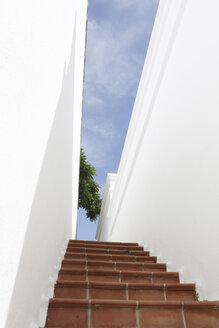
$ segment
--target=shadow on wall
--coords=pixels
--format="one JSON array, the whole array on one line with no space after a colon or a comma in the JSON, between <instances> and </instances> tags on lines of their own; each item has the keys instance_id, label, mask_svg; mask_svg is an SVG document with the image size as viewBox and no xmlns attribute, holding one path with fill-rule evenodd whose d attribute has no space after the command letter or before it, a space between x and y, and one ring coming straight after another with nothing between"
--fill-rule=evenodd
<instances>
[{"instance_id":1,"label":"shadow on wall","mask_svg":"<svg viewBox=\"0 0 219 328\"><path fill-rule=\"evenodd\" d=\"M71 237L72 217L72 151L73 143L72 136L73 114L74 97L73 93L74 89L75 53L75 26L72 43L71 56L67 71L64 66L63 78L60 96L57 106L40 173L32 205L22 251L16 279L5 328L26 327L36 327L43 326L47 309L49 293L53 289L53 285L58 268L55 267L58 258L63 248L65 241Z\"/></svg>"}]
</instances>

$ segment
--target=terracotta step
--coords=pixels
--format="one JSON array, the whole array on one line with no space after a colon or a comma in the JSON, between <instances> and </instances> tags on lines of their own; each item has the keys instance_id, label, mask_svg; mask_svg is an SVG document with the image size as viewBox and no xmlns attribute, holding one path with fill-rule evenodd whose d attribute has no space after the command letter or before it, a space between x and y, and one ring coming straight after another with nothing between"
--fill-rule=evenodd
<instances>
[{"instance_id":1,"label":"terracotta step","mask_svg":"<svg viewBox=\"0 0 219 328\"><path fill-rule=\"evenodd\" d=\"M93 241L87 240L89 241L83 240L71 240L70 238L69 243L86 244L90 244L107 245L117 245L134 246L138 246L138 243L121 242L111 242L103 241L105 242L99 241Z\"/></svg>"},{"instance_id":2,"label":"terracotta step","mask_svg":"<svg viewBox=\"0 0 219 328\"><path fill-rule=\"evenodd\" d=\"M73 241L69 242L55 288L54 297L50 302L46 324L48 328L135 328L219 328L219 302L195 302L195 284L179 284L179 274L175 272L166 272L166 264L157 263L157 258L146 251L136 243L117 243L113 242Z\"/></svg>"},{"instance_id":3,"label":"terracotta step","mask_svg":"<svg viewBox=\"0 0 219 328\"><path fill-rule=\"evenodd\" d=\"M62 260L62 267L72 267L86 269L104 269L109 268L112 270L124 270L145 271L166 271L166 264L150 262L151 261L145 262L134 262L106 261L84 260L78 259L80 260L68 259L69 258Z\"/></svg>"},{"instance_id":4,"label":"terracotta step","mask_svg":"<svg viewBox=\"0 0 219 328\"><path fill-rule=\"evenodd\" d=\"M115 244L117 245L111 244L99 244L95 243L87 244L71 242L69 242L68 245L68 247L78 247L95 248L106 249L123 250L129 250L138 251L142 251L145 249L141 246L133 245L129 245Z\"/></svg>"},{"instance_id":5,"label":"terracotta step","mask_svg":"<svg viewBox=\"0 0 219 328\"><path fill-rule=\"evenodd\" d=\"M91 269L93 267L101 269L107 269L115 270L115 263L111 261L102 261L84 260L65 259L62 262L62 268L67 267L73 267L82 269L86 269L90 268Z\"/></svg>"},{"instance_id":6,"label":"terracotta step","mask_svg":"<svg viewBox=\"0 0 219 328\"><path fill-rule=\"evenodd\" d=\"M141 256L127 255L101 254L89 253L85 254L78 252L80 253L75 252L71 252L67 251L64 257L67 258L78 259L97 260L119 261L138 262L138 261L145 262L152 262L156 263L157 261L157 257L155 256Z\"/></svg>"},{"instance_id":7,"label":"terracotta step","mask_svg":"<svg viewBox=\"0 0 219 328\"><path fill-rule=\"evenodd\" d=\"M91 247L93 248L73 246L68 246L66 251L69 252L73 252L85 254L88 253L98 253L109 254L109 249L103 248L99 248ZM122 254L129 254L129 252L128 250L125 250L121 251L118 252L125 252Z\"/></svg>"},{"instance_id":8,"label":"terracotta step","mask_svg":"<svg viewBox=\"0 0 219 328\"><path fill-rule=\"evenodd\" d=\"M90 247L92 248L86 247L72 246L68 246L67 248L67 252L73 252L85 254L88 253L94 253L99 254L97 253L109 254L126 255L145 256L149 256L150 251L136 251L125 249L117 250L109 248L100 248Z\"/></svg>"},{"instance_id":9,"label":"terracotta step","mask_svg":"<svg viewBox=\"0 0 219 328\"><path fill-rule=\"evenodd\" d=\"M127 270L127 271L102 270L86 269L88 270L83 269L61 268L59 273L58 280L68 280L87 281L92 282L90 281L109 282L123 282L130 283L128 282L149 283L179 283L179 274L176 272L154 272L151 270L147 272L139 271L131 271Z\"/></svg>"},{"instance_id":10,"label":"terracotta step","mask_svg":"<svg viewBox=\"0 0 219 328\"><path fill-rule=\"evenodd\" d=\"M159 271L166 272L166 264L160 263L152 263L140 262L136 263L128 262L116 262L116 270L120 270L124 271L128 270L137 271L146 271L144 272L153 271Z\"/></svg>"},{"instance_id":11,"label":"terracotta step","mask_svg":"<svg viewBox=\"0 0 219 328\"><path fill-rule=\"evenodd\" d=\"M130 255L141 256L150 256L150 252L148 251L134 251L130 250Z\"/></svg>"},{"instance_id":12,"label":"terracotta step","mask_svg":"<svg viewBox=\"0 0 219 328\"><path fill-rule=\"evenodd\" d=\"M67 328L71 327L78 328L113 328L165 328L219 328L219 302L173 301L131 301L99 300L84 300L60 298L50 299L46 327L52 327Z\"/></svg>"},{"instance_id":13,"label":"terracotta step","mask_svg":"<svg viewBox=\"0 0 219 328\"><path fill-rule=\"evenodd\" d=\"M125 283L87 282L83 282L63 280L58 280L55 286L54 298L58 297L61 298L89 299L104 299L127 300L187 300L195 300L195 284L147 284L129 283Z\"/></svg>"}]
</instances>

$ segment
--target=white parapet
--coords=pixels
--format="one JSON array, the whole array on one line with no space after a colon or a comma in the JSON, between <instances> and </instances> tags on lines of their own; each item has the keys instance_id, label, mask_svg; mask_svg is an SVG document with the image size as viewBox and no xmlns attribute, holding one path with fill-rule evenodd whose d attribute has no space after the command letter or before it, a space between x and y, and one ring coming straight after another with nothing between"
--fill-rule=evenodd
<instances>
[{"instance_id":1,"label":"white parapet","mask_svg":"<svg viewBox=\"0 0 219 328\"><path fill-rule=\"evenodd\" d=\"M97 240L101 240L101 235L105 235L103 229L107 231L110 230L111 226L111 219L110 221L111 213L108 211L112 208L111 203L113 196L113 194L117 177L117 174L112 174L108 173L105 187L104 192L101 209L100 216L99 220L96 234L96 238Z\"/></svg>"},{"instance_id":2,"label":"white parapet","mask_svg":"<svg viewBox=\"0 0 219 328\"><path fill-rule=\"evenodd\" d=\"M76 234L78 186L83 85L87 8L87 0L68 0L64 1L54 0L9 0L0 3L0 268L0 326L6 328L27 328L44 326L47 306L66 245L66 241Z\"/></svg>"},{"instance_id":3,"label":"white parapet","mask_svg":"<svg viewBox=\"0 0 219 328\"><path fill-rule=\"evenodd\" d=\"M101 229L97 239L102 240L139 242L153 251L164 262L168 262L168 268L172 271L180 271L182 280L186 282L196 282L201 298L210 299L219 299L219 248L218 243L219 219L219 131L218 127L219 117L219 61L219 38L218 34L219 26L218 14L219 4L217 0L204 1L168 0L161 0L158 11L143 71L121 160L112 199L106 211L111 214L107 218L105 227L105 217L100 221Z\"/></svg>"}]
</instances>

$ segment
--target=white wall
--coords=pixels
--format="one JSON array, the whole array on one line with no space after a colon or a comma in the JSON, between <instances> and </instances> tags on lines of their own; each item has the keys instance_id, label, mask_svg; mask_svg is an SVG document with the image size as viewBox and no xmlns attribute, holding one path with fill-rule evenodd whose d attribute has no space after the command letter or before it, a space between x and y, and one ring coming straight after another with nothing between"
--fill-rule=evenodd
<instances>
[{"instance_id":1,"label":"white wall","mask_svg":"<svg viewBox=\"0 0 219 328\"><path fill-rule=\"evenodd\" d=\"M1 269L0 280L0 326L5 328L38 327L44 325L47 303L50 296L67 239L76 234L76 220L79 158L85 42L85 34L87 14L87 0L69 0L62 2L57 0L37 1L28 0L10 1L0 3L0 182L0 265Z\"/></svg>"},{"instance_id":2,"label":"white wall","mask_svg":"<svg viewBox=\"0 0 219 328\"><path fill-rule=\"evenodd\" d=\"M96 238L97 240L101 234L102 236L102 228L106 231L110 230L111 224L111 218L110 207L112 210L111 203L113 196L115 185L117 178L117 174L112 174L108 173L104 190L104 193L101 206L100 218L99 219L96 234Z\"/></svg>"},{"instance_id":3,"label":"white wall","mask_svg":"<svg viewBox=\"0 0 219 328\"><path fill-rule=\"evenodd\" d=\"M139 242L158 256L161 262L168 262L168 270L181 272L181 281L197 283L198 291L204 299L219 299L219 247L218 242L219 218L219 110L219 67L218 63L219 53L219 22L218 18L219 4L217 0L206 1L202 0L161 0L132 116L119 168L118 175L111 203L109 207L111 226L102 227L102 233L96 237L100 240L115 240Z\"/></svg>"}]
</instances>

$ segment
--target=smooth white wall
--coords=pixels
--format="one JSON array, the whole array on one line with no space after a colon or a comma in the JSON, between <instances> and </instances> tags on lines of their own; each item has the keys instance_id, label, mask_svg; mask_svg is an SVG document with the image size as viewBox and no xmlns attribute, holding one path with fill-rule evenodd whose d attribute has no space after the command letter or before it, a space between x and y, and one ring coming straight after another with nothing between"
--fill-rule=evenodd
<instances>
[{"instance_id":1,"label":"smooth white wall","mask_svg":"<svg viewBox=\"0 0 219 328\"><path fill-rule=\"evenodd\" d=\"M107 231L110 229L111 225L111 218L110 207L112 210L111 203L112 199L116 181L117 179L117 174L112 174L108 173L104 190L104 193L101 206L100 219L99 217L98 225L96 233L96 238L97 240L101 234L102 236L102 230Z\"/></svg>"},{"instance_id":2,"label":"smooth white wall","mask_svg":"<svg viewBox=\"0 0 219 328\"><path fill-rule=\"evenodd\" d=\"M81 116L87 7L87 1L68 0L64 2L53 0L42 1L22 0L20 1L3 1L0 5L0 165L0 263L1 270L0 282L0 326L10 328L37 327L44 325L47 304L55 279L67 239L76 234L76 222L79 156L81 125Z\"/></svg>"},{"instance_id":3,"label":"smooth white wall","mask_svg":"<svg viewBox=\"0 0 219 328\"><path fill-rule=\"evenodd\" d=\"M219 80L219 37L217 32L219 28L218 12L219 2L215 0L206 1L202 0L189 1L181 0L161 0L147 56L119 169L111 206L109 206L111 227L102 228L102 233L96 237L100 240L114 240L139 242L158 256L161 262L168 262L168 270L181 272L181 281L197 283L198 291L203 299L219 299L219 249L218 242L219 220L219 128L219 94L218 90Z\"/></svg>"}]
</instances>

